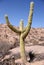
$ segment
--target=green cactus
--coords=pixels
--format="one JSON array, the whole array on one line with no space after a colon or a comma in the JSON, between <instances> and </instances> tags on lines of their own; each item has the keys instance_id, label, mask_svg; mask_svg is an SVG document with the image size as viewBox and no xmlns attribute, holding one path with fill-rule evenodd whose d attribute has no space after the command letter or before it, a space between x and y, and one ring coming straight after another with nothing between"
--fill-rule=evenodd
<instances>
[{"instance_id":1,"label":"green cactus","mask_svg":"<svg viewBox=\"0 0 44 65\"><path fill-rule=\"evenodd\" d=\"M24 28L23 24L23 20L20 21L20 25L19 29L16 28L11 25L8 19L8 18L7 14L5 17L7 25L11 30L19 34L20 38L20 53L22 61L25 63L27 60L25 52L25 47L24 40L28 34L31 28L32 21L33 11L34 7L34 3L32 1L30 4L30 13L28 19L28 23L26 27Z\"/></svg>"}]
</instances>

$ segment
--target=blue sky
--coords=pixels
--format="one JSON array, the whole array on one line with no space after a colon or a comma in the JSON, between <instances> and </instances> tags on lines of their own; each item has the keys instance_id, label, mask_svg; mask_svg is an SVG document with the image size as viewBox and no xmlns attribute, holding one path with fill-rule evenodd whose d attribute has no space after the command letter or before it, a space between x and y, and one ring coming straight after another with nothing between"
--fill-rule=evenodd
<instances>
[{"instance_id":1,"label":"blue sky","mask_svg":"<svg viewBox=\"0 0 44 65\"><path fill-rule=\"evenodd\" d=\"M19 26L20 20L23 19L24 21L24 26L26 26L28 22L28 17L30 6L30 2L33 1L34 3L34 11L32 23L32 27L44 27L44 0L0 0L0 24L5 23L3 24L7 23L5 21L4 15L7 14L9 18L9 22L10 21L12 25Z\"/></svg>"}]
</instances>

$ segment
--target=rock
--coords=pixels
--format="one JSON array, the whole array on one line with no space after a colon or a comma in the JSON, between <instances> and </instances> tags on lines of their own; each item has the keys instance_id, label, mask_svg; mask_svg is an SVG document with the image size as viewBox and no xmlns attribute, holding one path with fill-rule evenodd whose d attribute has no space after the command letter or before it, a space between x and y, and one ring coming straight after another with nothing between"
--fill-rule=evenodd
<instances>
[{"instance_id":1,"label":"rock","mask_svg":"<svg viewBox=\"0 0 44 65\"><path fill-rule=\"evenodd\" d=\"M0 58L4 57L8 52L11 48L14 48L14 44L11 44L7 41L9 40L4 39L6 40L0 40Z\"/></svg>"},{"instance_id":2,"label":"rock","mask_svg":"<svg viewBox=\"0 0 44 65\"><path fill-rule=\"evenodd\" d=\"M43 51L44 47L42 46L34 45L36 46L32 46L28 47L28 46L25 47L27 59L29 58L28 52L29 53L31 51L35 54L35 58L36 60L35 61L40 59L44 59L44 49ZM20 58L20 48L18 47L10 50L9 49L10 54L8 54L8 57L12 56L16 57L14 58L16 59ZM41 52L40 50L41 48ZM6 57L6 56L5 55L5 57Z\"/></svg>"}]
</instances>

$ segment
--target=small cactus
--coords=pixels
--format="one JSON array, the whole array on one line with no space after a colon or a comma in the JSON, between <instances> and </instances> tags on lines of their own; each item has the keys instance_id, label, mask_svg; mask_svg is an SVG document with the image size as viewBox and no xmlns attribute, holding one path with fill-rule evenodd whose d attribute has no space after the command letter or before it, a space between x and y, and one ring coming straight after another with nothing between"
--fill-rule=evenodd
<instances>
[{"instance_id":1,"label":"small cactus","mask_svg":"<svg viewBox=\"0 0 44 65\"><path fill-rule=\"evenodd\" d=\"M19 29L16 28L11 25L10 23L7 15L5 17L7 25L11 30L19 34L20 38L20 52L21 58L24 63L27 61L25 51L25 47L24 40L28 34L31 28L32 21L33 13L34 6L34 2L31 2L30 5L30 13L28 19L28 23L25 29L23 25L23 20L20 21L20 25Z\"/></svg>"}]
</instances>

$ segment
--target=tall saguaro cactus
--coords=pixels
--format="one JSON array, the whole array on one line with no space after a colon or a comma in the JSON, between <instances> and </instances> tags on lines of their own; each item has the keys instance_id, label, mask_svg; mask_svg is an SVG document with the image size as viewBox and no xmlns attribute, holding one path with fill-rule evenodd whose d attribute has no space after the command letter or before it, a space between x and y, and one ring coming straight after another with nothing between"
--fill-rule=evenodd
<instances>
[{"instance_id":1,"label":"tall saguaro cactus","mask_svg":"<svg viewBox=\"0 0 44 65\"><path fill-rule=\"evenodd\" d=\"M34 2L31 2L30 5L30 11L28 19L28 23L26 27L24 28L23 24L23 20L20 21L20 24L19 29L16 28L11 25L10 23L7 15L5 17L7 25L11 30L19 34L20 38L20 52L21 58L24 63L27 61L25 51L25 47L24 40L28 34L31 28L32 20L34 7Z\"/></svg>"}]
</instances>

